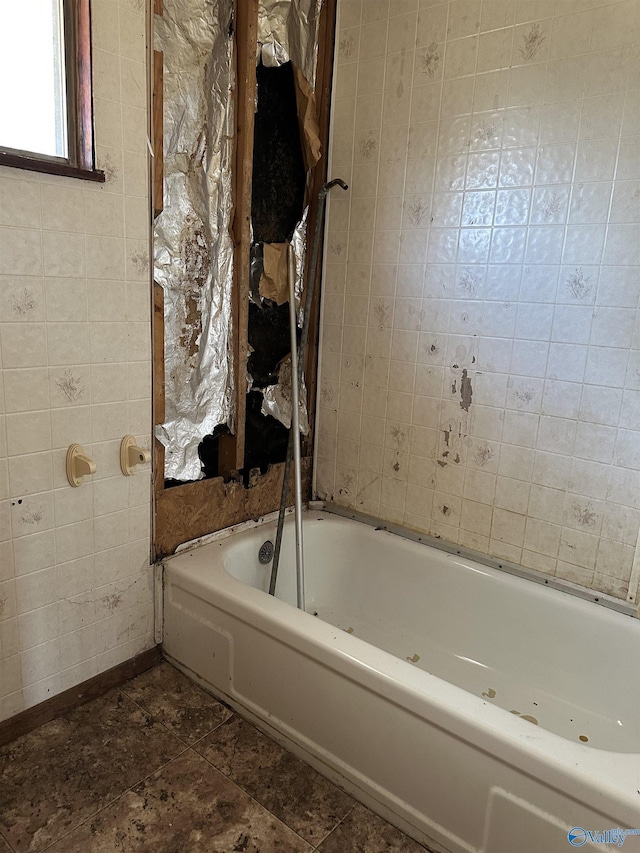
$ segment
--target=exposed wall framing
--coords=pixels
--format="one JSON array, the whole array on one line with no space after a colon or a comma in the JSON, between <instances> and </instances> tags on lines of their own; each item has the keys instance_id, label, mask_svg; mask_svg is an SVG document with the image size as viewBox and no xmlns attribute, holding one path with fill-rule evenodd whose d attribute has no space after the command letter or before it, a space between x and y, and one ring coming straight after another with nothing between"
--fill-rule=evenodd
<instances>
[{"instance_id":1,"label":"exposed wall framing","mask_svg":"<svg viewBox=\"0 0 640 853\"><path fill-rule=\"evenodd\" d=\"M154 217L156 217L162 212L164 204L164 146L163 123L163 52L153 50L153 102L152 106L153 136L153 167L152 194Z\"/></svg>"},{"instance_id":2,"label":"exposed wall framing","mask_svg":"<svg viewBox=\"0 0 640 853\"><path fill-rule=\"evenodd\" d=\"M322 148L322 156L313 172L310 198L312 202L310 206L307 234L313 236L316 225L318 211L317 206L318 193L327 180L327 156L329 137L329 127L334 58L337 0L326 0L319 24L319 49L315 89ZM315 272L315 298L311 308L308 343L304 367L304 374L306 378L308 419L311 426L311 430L303 446L304 455L312 454L315 418L318 360L319 317L320 301L320 283L322 264L319 260L316 271L310 270L310 249L306 255L305 272L305 281L309 281L310 275ZM323 239L320 244L319 258L322 259Z\"/></svg>"},{"instance_id":3,"label":"exposed wall framing","mask_svg":"<svg viewBox=\"0 0 640 853\"><path fill-rule=\"evenodd\" d=\"M163 85L164 77L162 52L154 50L153 55L152 97L151 102L152 106L151 127L154 156L152 166L151 201L154 219L162 212L164 199L164 154ZM153 426L164 423L165 417L164 338L164 290L158 283L154 281L153 290L152 336L153 354ZM152 441L154 453L153 466L153 478L154 496L164 488L164 445L153 436ZM163 15L163 0L154 0L154 14Z\"/></svg>"},{"instance_id":4,"label":"exposed wall framing","mask_svg":"<svg viewBox=\"0 0 640 853\"><path fill-rule=\"evenodd\" d=\"M246 395L247 334L250 266L251 206L258 0L236 3L237 105L236 120L235 216L233 226L235 249L233 340L236 370L237 415L235 436L220 436L218 462L220 476L166 488L163 477L163 446L155 441L155 476L156 528L155 553L157 558L173 553L180 543L278 509L284 464L271 465L264 474L254 471L248 472L248 484L244 485L235 473L244 465L244 434ZM320 111L320 133L323 154L311 177L311 205L308 234L312 234L315 221L315 202L318 191L326 179L329 108L333 62L336 0L325 0L320 22L316 93ZM164 417L164 374L162 332L162 289L155 294L154 357L155 394L154 421L161 424ZM314 407L319 289L318 299L313 307L310 343L306 361L310 414ZM304 446L303 473L303 491L310 495L312 432ZM155 0L155 12L161 5L161 0ZM163 133L155 123L154 133ZM306 263L308 276L309 257L307 253Z\"/></svg>"},{"instance_id":5,"label":"exposed wall framing","mask_svg":"<svg viewBox=\"0 0 640 853\"><path fill-rule=\"evenodd\" d=\"M165 418L164 352L163 324L164 320L164 293L160 284L154 283L153 292L154 302L152 322L153 332L153 426L163 423ZM153 476L154 486L154 494L156 495L164 489L164 447L158 439L153 438L154 454Z\"/></svg>"},{"instance_id":6,"label":"exposed wall framing","mask_svg":"<svg viewBox=\"0 0 640 853\"><path fill-rule=\"evenodd\" d=\"M235 380L236 394L236 430L234 435L220 435L218 469L221 476L228 478L232 471L243 468L244 452L244 430L241 425L245 424L247 383L247 337L250 264L251 224L252 155L254 128L256 75L255 48L257 38L258 0L247 0L236 4L236 113L235 214L233 226L234 242L233 342L234 363L237 367Z\"/></svg>"}]
</instances>

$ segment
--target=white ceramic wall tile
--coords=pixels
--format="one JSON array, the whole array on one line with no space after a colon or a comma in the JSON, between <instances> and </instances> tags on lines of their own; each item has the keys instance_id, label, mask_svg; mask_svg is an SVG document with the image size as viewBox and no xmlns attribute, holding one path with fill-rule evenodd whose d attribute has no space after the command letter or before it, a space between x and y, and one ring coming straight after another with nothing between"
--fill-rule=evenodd
<instances>
[{"instance_id":1,"label":"white ceramic wall tile","mask_svg":"<svg viewBox=\"0 0 640 853\"><path fill-rule=\"evenodd\" d=\"M21 708L23 700L21 695L18 698L16 694L22 689L22 681L20 665L20 654L16 654L3 657L0 661L0 686L1 695L5 698L10 696L14 697L13 701L3 702L3 709L7 714L16 713L16 707Z\"/></svg>"},{"instance_id":2,"label":"white ceramic wall tile","mask_svg":"<svg viewBox=\"0 0 640 853\"><path fill-rule=\"evenodd\" d=\"M349 197L330 200L325 271L316 486L319 495L493 555L634 601L639 591L628 587L640 521L635 477L640 463L640 324L637 319L639 266L640 99L637 64L640 3L634 0L606 4L545 0L453 0L394 9L394 4L341 1L339 54L332 126L333 174L355 172Z\"/></svg>"},{"instance_id":3,"label":"white ceramic wall tile","mask_svg":"<svg viewBox=\"0 0 640 853\"><path fill-rule=\"evenodd\" d=\"M119 440L130 431L149 447L151 415L150 295L148 250L149 208L146 100L145 17L137 0L95 0L92 6L97 163L107 177L103 185L0 167L0 603L0 719L13 715L153 645L152 605L148 579L150 483L148 470L141 469L133 478L123 478L119 468ZM96 462L99 470L77 490L68 486L64 468L66 448L77 441ZM118 618L122 628L108 643L98 642L100 622L106 615Z\"/></svg>"}]
</instances>

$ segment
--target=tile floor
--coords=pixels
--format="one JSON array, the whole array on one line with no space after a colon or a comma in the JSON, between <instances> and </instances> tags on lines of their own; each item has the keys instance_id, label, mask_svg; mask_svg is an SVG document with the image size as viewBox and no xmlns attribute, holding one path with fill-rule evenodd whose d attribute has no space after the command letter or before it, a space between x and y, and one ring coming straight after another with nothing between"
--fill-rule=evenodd
<instances>
[{"instance_id":1,"label":"tile floor","mask_svg":"<svg viewBox=\"0 0 640 853\"><path fill-rule=\"evenodd\" d=\"M74 710L0 749L0 853L34 853L47 850L53 853L225 853L304 853L424 853L424 848L362 806L190 681L166 661L100 698Z\"/></svg>"}]
</instances>

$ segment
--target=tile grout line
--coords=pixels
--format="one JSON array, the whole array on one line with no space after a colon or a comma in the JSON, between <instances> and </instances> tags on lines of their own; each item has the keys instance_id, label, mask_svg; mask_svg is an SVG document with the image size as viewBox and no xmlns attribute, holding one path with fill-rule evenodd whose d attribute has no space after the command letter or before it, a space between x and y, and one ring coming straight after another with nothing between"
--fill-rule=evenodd
<instances>
[{"instance_id":1,"label":"tile grout line","mask_svg":"<svg viewBox=\"0 0 640 853\"><path fill-rule=\"evenodd\" d=\"M317 848L304 838L292 827L261 803L233 779L214 764L204 755L196 750L195 747L216 731L223 725L236 716L240 719L244 719L231 709L228 717L219 723L191 744L186 744L183 738L172 732L152 714L146 709L141 704L122 689L126 696L146 714L156 720L166 729L185 745L185 749L155 770L147 776L137 782L86 820L69 832L73 831L83 825L89 820L94 819L98 813L111 806L115 802L142 782L164 769L175 760L190 751L200 758L201 758L218 773L252 801L281 824L300 838L302 842L310 846L314 852ZM349 809L350 814L356 804ZM227 708L227 706L219 703L222 707ZM336 826L330 831L333 832ZM51 845L46 849L50 849ZM65 837L68 833L59 840Z\"/></svg>"},{"instance_id":2,"label":"tile grout line","mask_svg":"<svg viewBox=\"0 0 640 853\"><path fill-rule=\"evenodd\" d=\"M305 839L294 829L281 818L276 815L269 809L265 805L261 803L238 783L214 764L209 758L194 750L195 754L207 762L211 767L215 771L228 781L242 793L279 823L291 832L295 834L301 841L309 846L313 852L317 849L310 842Z\"/></svg>"},{"instance_id":3,"label":"tile grout line","mask_svg":"<svg viewBox=\"0 0 640 853\"><path fill-rule=\"evenodd\" d=\"M196 751L196 746L201 743L208 737L215 732L223 725L227 723L234 717L236 717L249 725L254 725L232 709L228 708L230 712L228 717L192 743L187 745L189 749L202 758L215 770L228 780L254 802L267 812L274 818L301 838L302 841L311 846L314 851L324 842L351 813L357 804L356 800L347 813L322 839L318 845L314 846L300 835L296 830L261 803L244 788L231 777L214 764L213 762L200 752ZM131 700L140 707L143 711L151 716L154 716L138 702L126 694ZM219 703L223 708L227 709L226 705L218 700L210 694L206 694ZM180 736L176 735L179 739L184 741ZM340 790L339 786L334 786Z\"/></svg>"},{"instance_id":4,"label":"tile grout line","mask_svg":"<svg viewBox=\"0 0 640 853\"><path fill-rule=\"evenodd\" d=\"M12 853L17 853L16 849L14 847L8 840L1 831L0 834L0 839L4 841L11 852Z\"/></svg>"},{"instance_id":5,"label":"tile grout line","mask_svg":"<svg viewBox=\"0 0 640 853\"><path fill-rule=\"evenodd\" d=\"M122 687L113 688L125 694L129 700L148 716L155 721L168 733L174 736L184 748L171 758L154 769L154 770L131 785L81 822L72 827L66 832L36 853L44 853L67 837L73 832L77 830L119 800L132 789L164 768L173 761L183 755L189 748L181 738L171 732L167 727L127 694Z\"/></svg>"},{"instance_id":6,"label":"tile grout line","mask_svg":"<svg viewBox=\"0 0 640 853\"><path fill-rule=\"evenodd\" d=\"M229 711L229 716L224 720L214 726L203 735L195 740L193 743L188 743L184 738L172 731L157 717L153 715L151 711L147 710L140 702L132 697L124 688L120 688L123 693L145 713L157 721L172 734L189 748L191 748L215 731L235 715L235 711L223 703L218 700L213 696L204 691L206 695L214 700L223 708Z\"/></svg>"},{"instance_id":7,"label":"tile grout line","mask_svg":"<svg viewBox=\"0 0 640 853\"><path fill-rule=\"evenodd\" d=\"M151 772L134 783L95 812L69 830L38 853L44 853L65 838L88 822L94 819L102 812L109 808L137 786L167 767L167 766L190 750L195 752L190 744L186 743L183 738L171 731L168 727L130 695L122 685L118 690L126 695L129 700L148 716L179 741L184 748L170 759L160 765ZM194 743L198 743L215 731L223 723L221 722ZM12 851L16 853L13 847L9 845Z\"/></svg>"},{"instance_id":8,"label":"tile grout line","mask_svg":"<svg viewBox=\"0 0 640 853\"><path fill-rule=\"evenodd\" d=\"M640 529L639 529L637 538L629 581L627 595L627 601L635 604L640 590Z\"/></svg>"},{"instance_id":9,"label":"tile grout line","mask_svg":"<svg viewBox=\"0 0 640 853\"><path fill-rule=\"evenodd\" d=\"M314 851L318 849L319 845L323 843L326 839L354 809L357 804L356 800L347 813L327 834L319 843L315 846L305 839L283 819L277 816L274 812L269 809L252 795L229 775L225 773L222 769L218 767L208 758L200 752L195 753L200 756L218 772L245 794L254 802L267 812L274 818L301 838L302 841L312 847ZM261 731L251 723L233 710L231 716L219 724L207 734L194 743L193 748L211 734L216 731L235 716L242 721L254 727L257 731ZM306 762L302 762L305 766L310 767ZM275 742L274 742L282 749L285 749ZM289 750L284 750L290 754ZM269 736L262 734L266 737ZM336 786L336 788L341 789Z\"/></svg>"},{"instance_id":10,"label":"tile grout line","mask_svg":"<svg viewBox=\"0 0 640 853\"><path fill-rule=\"evenodd\" d=\"M187 747L154 770L130 786L99 809L94 813L66 832L61 836L46 847L35 853L45 853L72 833L76 831L92 820L93 820L104 811L112 806L137 786L165 768L174 761L186 753L190 749Z\"/></svg>"},{"instance_id":11,"label":"tile grout line","mask_svg":"<svg viewBox=\"0 0 640 853\"><path fill-rule=\"evenodd\" d=\"M190 743L190 748L194 748L204 740L219 729L223 725L227 723L235 716L239 716L232 711L228 717L224 720L219 723L213 728L204 735L195 740L191 745Z\"/></svg>"},{"instance_id":12,"label":"tile grout line","mask_svg":"<svg viewBox=\"0 0 640 853\"><path fill-rule=\"evenodd\" d=\"M319 843L314 849L315 851L319 851L321 847L327 840L341 825L353 812L356 807L359 803L354 800L354 804L343 818L339 820L337 824L333 827Z\"/></svg>"}]
</instances>

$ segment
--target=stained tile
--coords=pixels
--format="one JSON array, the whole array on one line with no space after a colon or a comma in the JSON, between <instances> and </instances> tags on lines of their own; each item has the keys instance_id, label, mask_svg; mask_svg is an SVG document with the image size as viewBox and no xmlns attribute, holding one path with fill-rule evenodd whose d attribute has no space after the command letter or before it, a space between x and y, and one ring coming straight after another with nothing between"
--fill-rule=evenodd
<instances>
[{"instance_id":1,"label":"stained tile","mask_svg":"<svg viewBox=\"0 0 640 853\"><path fill-rule=\"evenodd\" d=\"M318 848L319 853L423 853L427 849L358 803L347 817Z\"/></svg>"},{"instance_id":2,"label":"stained tile","mask_svg":"<svg viewBox=\"0 0 640 853\"><path fill-rule=\"evenodd\" d=\"M190 679L170 664L165 662L131 680L122 688L125 693L176 735L190 744L203 737L231 716L232 712L208 694Z\"/></svg>"},{"instance_id":3,"label":"stained tile","mask_svg":"<svg viewBox=\"0 0 640 853\"><path fill-rule=\"evenodd\" d=\"M88 818L124 792L184 750L184 744L118 690L114 690L97 700L80 707L0 749L0 831L18 853L40 851Z\"/></svg>"},{"instance_id":4,"label":"stained tile","mask_svg":"<svg viewBox=\"0 0 640 853\"><path fill-rule=\"evenodd\" d=\"M251 725L237 717L232 717L195 748L221 771L306 840L317 845L348 813L355 803L351 798L311 768L268 738Z\"/></svg>"},{"instance_id":5,"label":"stained tile","mask_svg":"<svg viewBox=\"0 0 640 853\"><path fill-rule=\"evenodd\" d=\"M12 852L10 847L4 839L0 836L0 853L12 853Z\"/></svg>"},{"instance_id":6,"label":"stained tile","mask_svg":"<svg viewBox=\"0 0 640 853\"><path fill-rule=\"evenodd\" d=\"M200 756L190 750L171 762L149 779L141 782L97 815L50 848L52 853L112 853L117 850L123 853L206 853L241 851L248 853L310 853L311 847L232 783Z\"/></svg>"}]
</instances>

